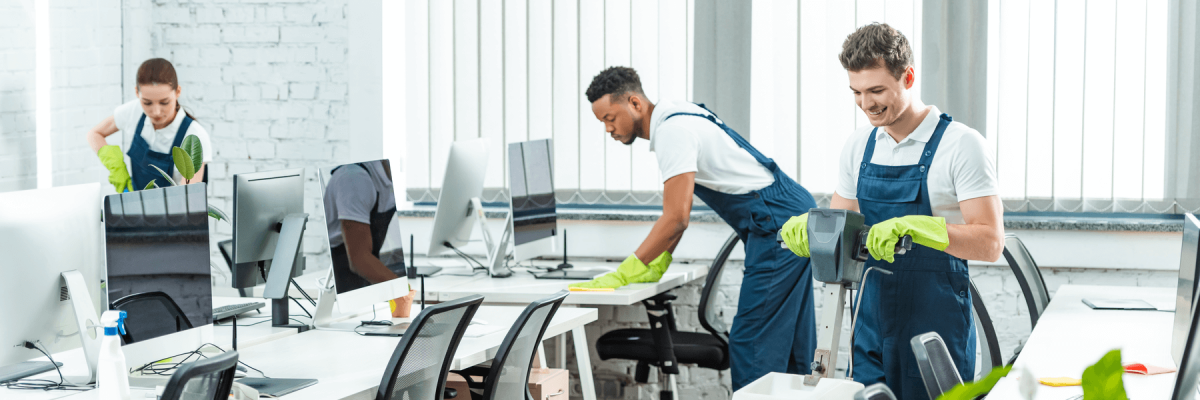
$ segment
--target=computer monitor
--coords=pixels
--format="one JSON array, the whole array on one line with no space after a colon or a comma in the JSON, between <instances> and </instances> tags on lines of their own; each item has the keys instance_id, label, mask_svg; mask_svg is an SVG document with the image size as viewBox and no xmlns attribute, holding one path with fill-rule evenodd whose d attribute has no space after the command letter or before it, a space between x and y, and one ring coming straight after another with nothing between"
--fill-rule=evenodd
<instances>
[{"instance_id":1,"label":"computer monitor","mask_svg":"<svg viewBox=\"0 0 1200 400\"><path fill-rule=\"evenodd\" d=\"M371 307L376 304L408 295L409 291L406 275L403 248L396 211L395 189L392 183L391 162L386 159L337 166L320 170L322 182L326 182L320 209L323 211L331 258L334 294L322 293L320 303L336 299L336 307L344 314ZM370 249L373 260L360 260L354 265L350 253L351 248ZM352 235L346 235L343 227L351 225ZM323 319L329 315L322 315L314 319ZM315 321L319 326L325 321ZM322 309L324 304L319 304L318 310Z\"/></svg>"},{"instance_id":2,"label":"computer monitor","mask_svg":"<svg viewBox=\"0 0 1200 400\"><path fill-rule=\"evenodd\" d=\"M556 204L553 180L552 157L552 146L550 138L509 144L509 168L511 228L513 232L514 251L513 256L515 261L526 260L555 252L556 218Z\"/></svg>"},{"instance_id":3,"label":"computer monitor","mask_svg":"<svg viewBox=\"0 0 1200 400\"><path fill-rule=\"evenodd\" d=\"M103 269L100 184L94 183L45 189L0 193L0 281L0 320L5 321L0 333L0 368L11 367L42 356L39 351L18 346L27 341L39 344L52 354L83 346L89 369L90 377L67 379L76 383L94 381L96 360L100 333L85 327L99 324L98 316L104 303L101 290ZM71 282L64 278L64 274L78 278L83 287L76 290Z\"/></svg>"},{"instance_id":4,"label":"computer monitor","mask_svg":"<svg viewBox=\"0 0 1200 400\"><path fill-rule=\"evenodd\" d=\"M1181 364L1185 346L1191 325L1192 310L1196 305L1197 273L1200 269L1200 220L1193 213L1184 214L1182 242L1179 269L1175 317L1172 338L1172 356L1177 365Z\"/></svg>"},{"instance_id":5,"label":"computer monitor","mask_svg":"<svg viewBox=\"0 0 1200 400\"><path fill-rule=\"evenodd\" d=\"M477 214L481 214L483 210L476 210L472 203L478 203L482 192L489 154L487 150L487 138L457 141L452 144L435 213L433 226L427 256L434 256L443 254L452 250L445 243L455 247L461 247L466 245L477 222Z\"/></svg>"},{"instance_id":6,"label":"computer monitor","mask_svg":"<svg viewBox=\"0 0 1200 400\"><path fill-rule=\"evenodd\" d=\"M205 183L200 183L109 195L104 200L105 251L108 309L119 309L127 311L128 342L123 340L123 350L128 365L135 367L173 355L191 351L212 340L212 279L209 258L209 231Z\"/></svg>"},{"instance_id":7,"label":"computer monitor","mask_svg":"<svg viewBox=\"0 0 1200 400\"><path fill-rule=\"evenodd\" d=\"M255 283L265 281L264 298L272 299L272 326L288 326L306 330L308 325L290 325L288 314L288 285L291 279L303 273L304 259L301 254L303 233L307 219L303 203L304 169L299 168L274 171L237 174L233 176L233 233L234 287L245 287L252 279ZM245 268L248 264L258 268Z\"/></svg>"}]
</instances>

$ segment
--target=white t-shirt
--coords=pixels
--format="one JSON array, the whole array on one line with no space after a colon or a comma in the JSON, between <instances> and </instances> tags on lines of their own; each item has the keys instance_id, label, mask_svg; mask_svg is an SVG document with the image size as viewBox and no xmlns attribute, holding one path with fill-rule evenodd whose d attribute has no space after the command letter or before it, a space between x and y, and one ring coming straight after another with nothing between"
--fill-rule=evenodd
<instances>
[{"instance_id":1,"label":"white t-shirt","mask_svg":"<svg viewBox=\"0 0 1200 400\"><path fill-rule=\"evenodd\" d=\"M927 179L931 206L933 215L945 218L948 224L962 224L963 220L959 202L980 197L998 195L998 184L993 153L984 137L975 130L955 120L948 125L931 163ZM871 163L893 167L918 164L925 146L937 127L941 112L936 106L932 106L928 115L911 134L898 143L881 128L872 137L871 130L875 128L869 125L858 129L845 143L839 167L839 181L836 191L841 197L852 200L857 199L858 174L868 139L874 139L876 143Z\"/></svg>"},{"instance_id":2,"label":"white t-shirt","mask_svg":"<svg viewBox=\"0 0 1200 400\"><path fill-rule=\"evenodd\" d=\"M354 164L348 164L341 167L332 175L327 185L323 203L324 207L331 247L335 247L344 243L340 221L348 220L367 224L371 223L372 206L378 205L374 212L382 212L396 207L392 181L388 178L381 161L362 163L371 169L370 173Z\"/></svg>"},{"instance_id":3,"label":"white t-shirt","mask_svg":"<svg viewBox=\"0 0 1200 400\"><path fill-rule=\"evenodd\" d=\"M742 148L721 128L705 118L693 116L678 116L665 120L668 115L681 112L708 115L712 114L692 103L663 101L656 105L651 117L649 150L655 152L664 182L675 176L695 171L695 183L718 192L730 194L743 194L766 187L774 182L774 178L769 170L757 161L749 152Z\"/></svg>"},{"instance_id":4,"label":"white t-shirt","mask_svg":"<svg viewBox=\"0 0 1200 400\"><path fill-rule=\"evenodd\" d=\"M151 151L170 154L174 139L185 116L183 109L177 112L174 120L168 125L162 129L155 130L152 123L147 116L141 133L143 138L148 144ZM122 144L121 148L123 153L129 150L136 132L138 122L144 113L139 100L134 99L117 107L113 113L115 125L123 134ZM211 145L210 137L205 129L197 121L193 120L184 136L193 134L199 139L203 150L203 163L209 163L212 159L212 155L215 151ZM178 171L174 171L174 176L177 183L181 181L181 177ZM130 163L128 156L126 156L126 165Z\"/></svg>"}]
</instances>

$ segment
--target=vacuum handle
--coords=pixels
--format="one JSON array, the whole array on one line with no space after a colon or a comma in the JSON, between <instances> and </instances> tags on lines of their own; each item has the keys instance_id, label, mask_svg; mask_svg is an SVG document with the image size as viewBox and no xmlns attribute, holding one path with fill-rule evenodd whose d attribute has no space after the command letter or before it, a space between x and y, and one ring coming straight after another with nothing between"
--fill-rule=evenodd
<instances>
[{"instance_id":1,"label":"vacuum handle","mask_svg":"<svg viewBox=\"0 0 1200 400\"><path fill-rule=\"evenodd\" d=\"M894 252L900 255L906 254L906 252L912 250L913 243L911 235L906 235L901 237L896 246Z\"/></svg>"}]
</instances>

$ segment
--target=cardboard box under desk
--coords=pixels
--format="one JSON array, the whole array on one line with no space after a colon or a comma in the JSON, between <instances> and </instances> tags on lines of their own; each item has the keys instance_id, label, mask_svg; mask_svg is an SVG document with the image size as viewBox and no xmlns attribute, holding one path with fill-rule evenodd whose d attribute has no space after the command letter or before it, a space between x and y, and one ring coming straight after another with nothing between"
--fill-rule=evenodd
<instances>
[{"instance_id":1,"label":"cardboard box under desk","mask_svg":"<svg viewBox=\"0 0 1200 400\"><path fill-rule=\"evenodd\" d=\"M535 400L567 400L568 396L569 374L566 369L549 369L533 368L530 373L529 382L529 391ZM449 400L462 400L471 398L465 379L455 374L448 374L446 387L455 389L458 396ZM481 382L483 377L471 377L476 382Z\"/></svg>"}]
</instances>

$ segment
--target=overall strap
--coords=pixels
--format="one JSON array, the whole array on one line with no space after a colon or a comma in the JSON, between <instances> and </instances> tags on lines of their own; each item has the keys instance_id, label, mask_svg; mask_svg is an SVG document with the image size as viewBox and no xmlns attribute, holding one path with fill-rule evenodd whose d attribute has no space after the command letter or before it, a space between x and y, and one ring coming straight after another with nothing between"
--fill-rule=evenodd
<instances>
[{"instance_id":1,"label":"overall strap","mask_svg":"<svg viewBox=\"0 0 1200 400\"><path fill-rule=\"evenodd\" d=\"M135 136L141 136L141 131L142 133L144 123L147 117L146 114L143 113L138 122L135 131Z\"/></svg>"},{"instance_id":2,"label":"overall strap","mask_svg":"<svg viewBox=\"0 0 1200 400\"><path fill-rule=\"evenodd\" d=\"M871 132L869 137L867 141L867 145L864 151L862 162L864 165L870 163L872 160L875 147L877 139L876 138L877 132L879 128L875 127Z\"/></svg>"},{"instance_id":3,"label":"overall strap","mask_svg":"<svg viewBox=\"0 0 1200 400\"><path fill-rule=\"evenodd\" d=\"M943 113L939 118L938 124L932 136L925 146L919 163L927 169L931 166L932 159L937 150L944 135L944 133L950 122L952 122L952 117L947 114Z\"/></svg>"},{"instance_id":4,"label":"overall strap","mask_svg":"<svg viewBox=\"0 0 1200 400\"><path fill-rule=\"evenodd\" d=\"M182 122L173 141L172 147L180 147L186 135L188 129L193 119L185 114L185 117ZM143 114L143 118L145 117ZM139 127L140 130L140 124Z\"/></svg>"}]
</instances>

